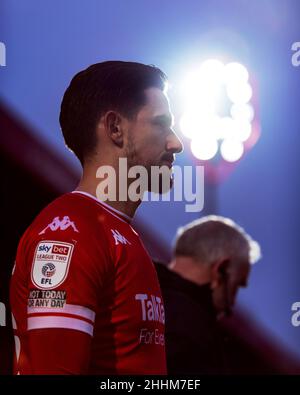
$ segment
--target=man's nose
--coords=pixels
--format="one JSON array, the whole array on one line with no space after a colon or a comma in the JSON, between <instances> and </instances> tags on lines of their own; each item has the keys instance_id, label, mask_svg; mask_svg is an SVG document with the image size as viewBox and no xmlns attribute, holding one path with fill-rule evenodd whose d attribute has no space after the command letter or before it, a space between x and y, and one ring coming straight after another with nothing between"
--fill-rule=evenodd
<instances>
[{"instance_id":1,"label":"man's nose","mask_svg":"<svg viewBox=\"0 0 300 395\"><path fill-rule=\"evenodd\" d=\"M169 152L175 153L179 153L183 151L183 147L184 148L182 143L178 136L172 131L168 137L167 140L166 146L166 150Z\"/></svg>"}]
</instances>

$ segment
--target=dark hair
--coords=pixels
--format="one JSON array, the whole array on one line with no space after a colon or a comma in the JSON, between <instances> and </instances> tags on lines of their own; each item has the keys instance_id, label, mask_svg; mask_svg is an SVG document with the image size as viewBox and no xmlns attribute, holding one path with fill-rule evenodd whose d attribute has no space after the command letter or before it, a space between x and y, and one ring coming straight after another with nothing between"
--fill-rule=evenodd
<instances>
[{"instance_id":1,"label":"dark hair","mask_svg":"<svg viewBox=\"0 0 300 395\"><path fill-rule=\"evenodd\" d=\"M92 65L74 76L64 95L62 102L59 120L66 145L73 151L83 165L85 157L92 152L96 145L96 125L100 118L106 111L113 110L117 110L124 116L130 119L136 115L138 111L145 103L145 97L144 90L151 87L156 87L163 90L166 82L166 75L159 69L153 66L133 62L113 61L108 61Z\"/></svg>"}]
</instances>

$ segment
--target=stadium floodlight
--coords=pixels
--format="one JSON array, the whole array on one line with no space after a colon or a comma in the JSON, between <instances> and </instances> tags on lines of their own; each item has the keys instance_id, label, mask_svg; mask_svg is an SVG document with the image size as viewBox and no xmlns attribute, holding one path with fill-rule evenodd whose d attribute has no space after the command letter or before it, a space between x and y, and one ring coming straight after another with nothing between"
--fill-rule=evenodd
<instances>
[{"instance_id":1,"label":"stadium floodlight","mask_svg":"<svg viewBox=\"0 0 300 395\"><path fill-rule=\"evenodd\" d=\"M252 121L254 117L254 110L251 104L247 103L245 104L233 104L231 107L230 112L231 116L233 119L242 120L246 120L250 122L252 122Z\"/></svg>"},{"instance_id":2,"label":"stadium floodlight","mask_svg":"<svg viewBox=\"0 0 300 395\"><path fill-rule=\"evenodd\" d=\"M242 83L235 82L230 84L226 85L227 94L230 100L235 104L244 104L248 103L251 99L252 95L252 89L249 83L248 82Z\"/></svg>"},{"instance_id":3,"label":"stadium floodlight","mask_svg":"<svg viewBox=\"0 0 300 395\"><path fill-rule=\"evenodd\" d=\"M221 154L224 159L229 162L234 162L238 160L242 157L244 151L244 147L242 142L236 139L226 139L221 143L220 150Z\"/></svg>"},{"instance_id":4,"label":"stadium floodlight","mask_svg":"<svg viewBox=\"0 0 300 395\"><path fill-rule=\"evenodd\" d=\"M231 162L239 160L244 151L244 143L250 138L252 131L252 122L254 118L254 109L250 101L253 93L249 80L249 72L245 66L237 62L224 63L217 59L207 59L199 67L187 75L183 85L183 94L185 109L180 121L180 128L184 136L191 140L191 150L194 156L201 160L210 160L216 155L220 147L221 156L227 161Z\"/></svg>"},{"instance_id":5,"label":"stadium floodlight","mask_svg":"<svg viewBox=\"0 0 300 395\"><path fill-rule=\"evenodd\" d=\"M249 78L249 74L245 66L237 62L231 62L227 64L226 64L223 71L224 79L224 81L226 85L230 84L241 83L247 83Z\"/></svg>"},{"instance_id":6,"label":"stadium floodlight","mask_svg":"<svg viewBox=\"0 0 300 395\"><path fill-rule=\"evenodd\" d=\"M191 150L194 156L200 160L208 160L213 158L216 154L218 150L218 144L217 140L211 137L199 137L201 138L193 139L191 142Z\"/></svg>"},{"instance_id":7,"label":"stadium floodlight","mask_svg":"<svg viewBox=\"0 0 300 395\"><path fill-rule=\"evenodd\" d=\"M217 139L219 134L220 122L220 118L212 114L208 113L204 113L193 111L189 111L184 114L181 118L180 122L180 126L181 130L185 137L191 139L197 139L202 136L208 136L213 137Z\"/></svg>"}]
</instances>

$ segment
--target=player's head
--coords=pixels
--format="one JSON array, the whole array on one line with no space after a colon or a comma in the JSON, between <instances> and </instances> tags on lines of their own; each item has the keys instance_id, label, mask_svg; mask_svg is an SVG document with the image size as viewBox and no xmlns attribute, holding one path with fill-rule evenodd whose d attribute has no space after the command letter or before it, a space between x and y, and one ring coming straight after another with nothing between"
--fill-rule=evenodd
<instances>
[{"instance_id":1,"label":"player's head","mask_svg":"<svg viewBox=\"0 0 300 395\"><path fill-rule=\"evenodd\" d=\"M166 83L166 76L161 70L155 67L133 62L113 61L108 61L93 65L75 75L66 91L61 105L60 122L66 144L75 154L83 165L87 160L96 159L101 149L107 149L114 157L127 157L129 166L138 165L145 166L149 171L149 166L169 164L173 161L173 154L182 150L182 146L172 129L172 116L165 91Z\"/></svg>"},{"instance_id":2,"label":"player's head","mask_svg":"<svg viewBox=\"0 0 300 395\"><path fill-rule=\"evenodd\" d=\"M175 255L175 266L178 258L183 257L189 258L189 268L191 272L200 283L210 283L212 291L214 306L218 312L228 312L234 305L238 289L246 286L250 271L250 265L260 259L260 248L258 243L253 240L245 231L230 219L219 216L208 216L192 222L184 227L178 230L174 253ZM182 261L184 267L184 258Z\"/></svg>"}]
</instances>

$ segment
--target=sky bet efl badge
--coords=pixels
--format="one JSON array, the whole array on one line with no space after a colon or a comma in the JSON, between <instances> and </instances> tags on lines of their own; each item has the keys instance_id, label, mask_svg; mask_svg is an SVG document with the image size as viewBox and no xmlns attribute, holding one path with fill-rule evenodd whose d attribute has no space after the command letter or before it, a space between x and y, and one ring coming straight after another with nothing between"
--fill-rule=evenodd
<instances>
[{"instance_id":1,"label":"sky bet efl badge","mask_svg":"<svg viewBox=\"0 0 300 395\"><path fill-rule=\"evenodd\" d=\"M31 276L32 281L39 289L51 289L56 287L63 283L68 273L71 258L74 246L72 244L53 241L42 241L37 246L32 267Z\"/></svg>"}]
</instances>

